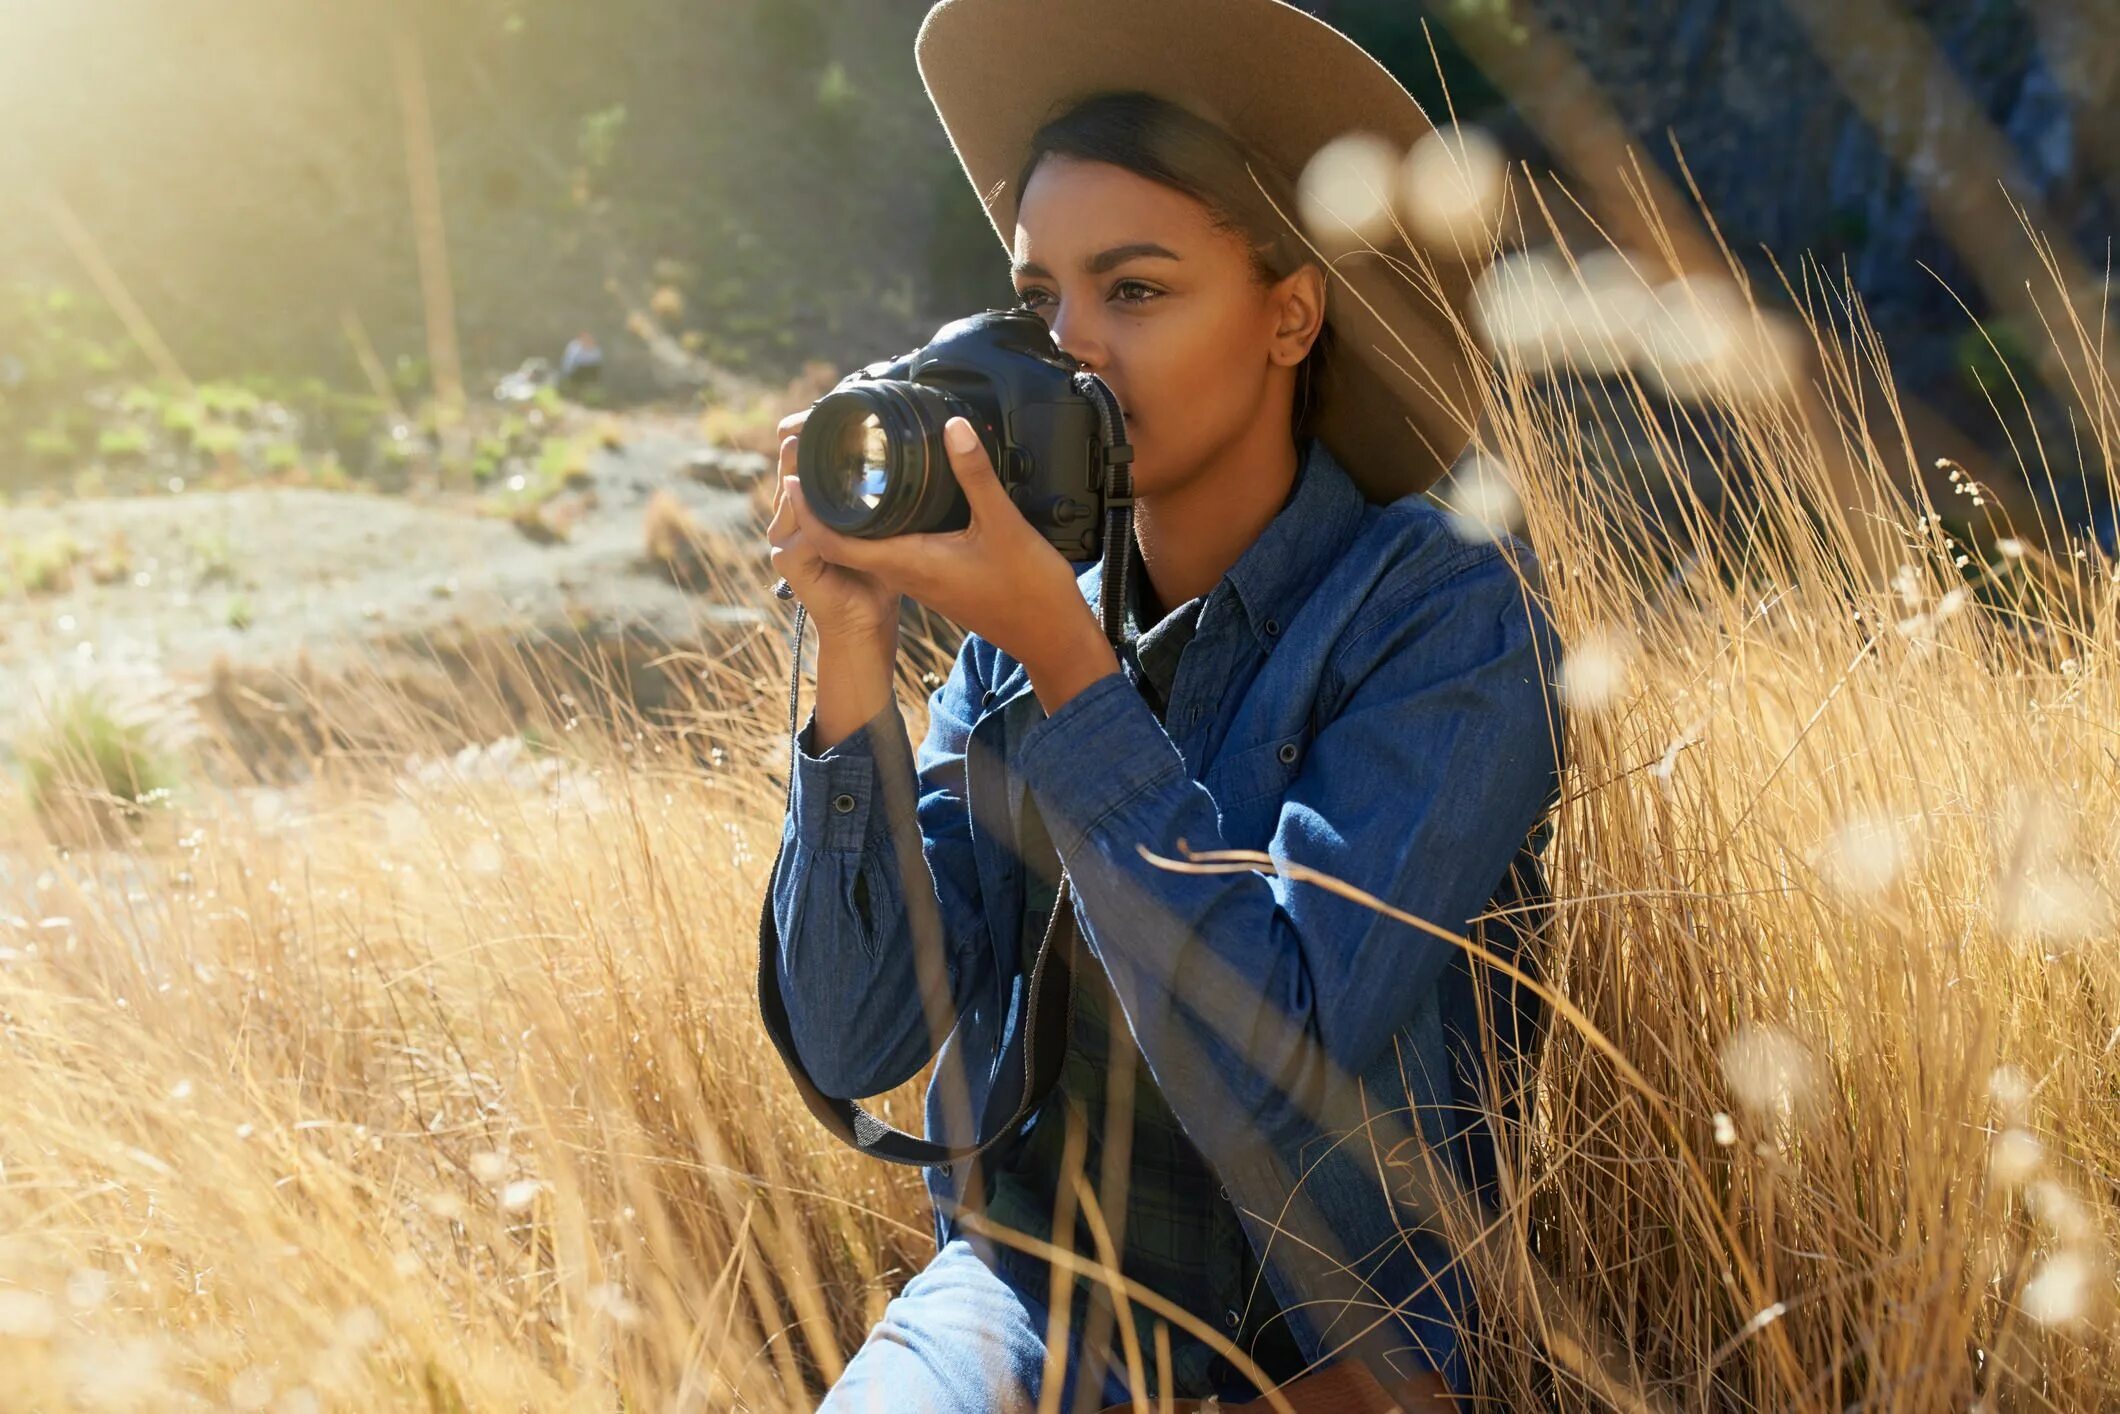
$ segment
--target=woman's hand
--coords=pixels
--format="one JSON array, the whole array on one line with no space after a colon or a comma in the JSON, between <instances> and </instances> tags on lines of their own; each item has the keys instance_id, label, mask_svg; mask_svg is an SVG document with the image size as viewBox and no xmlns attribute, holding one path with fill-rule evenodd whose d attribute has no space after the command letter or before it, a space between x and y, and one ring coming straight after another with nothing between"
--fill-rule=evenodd
<instances>
[{"instance_id":1,"label":"woman's hand","mask_svg":"<svg viewBox=\"0 0 2120 1414\"><path fill-rule=\"evenodd\" d=\"M901 592L873 574L825 559L817 548L815 533L831 534L809 516L795 477L797 435L808 414L807 408L782 420L777 428L781 438L779 462L780 492L768 530L771 566L788 583L817 626L821 639L844 642L875 641L895 645Z\"/></svg>"},{"instance_id":2,"label":"woman's hand","mask_svg":"<svg viewBox=\"0 0 2120 1414\"><path fill-rule=\"evenodd\" d=\"M970 508L970 524L961 531L868 539L839 535L805 512L800 518L803 544L829 566L909 595L1023 663L1049 715L1091 683L1118 669L1118 663L1066 560L1027 522L1004 490L975 431L965 419L953 416L943 430L950 463ZM799 481L784 477L784 499L801 500Z\"/></svg>"}]
</instances>

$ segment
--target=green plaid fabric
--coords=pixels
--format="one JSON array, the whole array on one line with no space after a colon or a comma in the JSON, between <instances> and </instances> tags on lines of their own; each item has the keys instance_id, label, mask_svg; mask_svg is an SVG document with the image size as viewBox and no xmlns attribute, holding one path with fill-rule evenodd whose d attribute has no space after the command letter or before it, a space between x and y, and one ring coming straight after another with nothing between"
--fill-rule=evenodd
<instances>
[{"instance_id":1,"label":"green plaid fabric","mask_svg":"<svg viewBox=\"0 0 2120 1414\"><path fill-rule=\"evenodd\" d=\"M1301 1354L1263 1280L1235 1212L1211 1167L1183 1131L1122 1026L1115 1042L1134 1056L1131 1153L1123 1212L1114 1212L1100 1182L1118 1008L1103 970L1086 954L1073 979L1074 1025L1058 1085L1035 1116L1021 1145L993 1165L987 1196L988 1219L1065 1246L1051 1231L1060 1182L1068 1105L1074 1105L1088 1122L1083 1169L1113 1229L1121 1228L1121 1269L1130 1277L1199 1316L1252 1354L1273 1379L1289 1379L1303 1367ZM1197 597L1141 631L1141 598L1129 596L1129 652L1137 684L1159 719L1203 601ZM1027 794L1019 853L1025 868L1026 896L1020 936L1026 973L1036 953L1056 897L1059 862L1033 800ZM1211 1347L1175 1328L1171 1331L1173 1396L1203 1398L1228 1381ZM1003 1249L1013 1275L1042 1298L1050 1270L1033 1257ZM1132 1308L1153 1397L1156 1383L1154 1328L1163 1319L1137 1305ZM1072 1245L1079 1253L1097 1250L1088 1222L1078 1218ZM1088 1283L1075 1285L1075 1330L1086 1320ZM1150 592L1137 556L1133 580L1144 598Z\"/></svg>"}]
</instances>

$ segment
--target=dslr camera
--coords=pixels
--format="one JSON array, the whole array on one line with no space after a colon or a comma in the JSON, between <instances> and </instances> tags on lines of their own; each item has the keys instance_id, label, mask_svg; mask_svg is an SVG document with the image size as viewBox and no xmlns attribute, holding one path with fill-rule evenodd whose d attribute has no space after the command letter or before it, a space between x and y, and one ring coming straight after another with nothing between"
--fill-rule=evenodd
<instances>
[{"instance_id":1,"label":"dslr camera","mask_svg":"<svg viewBox=\"0 0 2120 1414\"><path fill-rule=\"evenodd\" d=\"M977 432L1000 482L1028 522L1071 562L1099 560L1112 533L1130 529L1130 450L1116 399L1102 381L1057 347L1040 315L1024 309L994 309L947 323L923 346L852 372L814 403L798 434L797 473L807 502L819 519L839 533L867 538L962 529L969 523L969 507L953 473L941 432L950 416L964 416Z\"/></svg>"}]
</instances>

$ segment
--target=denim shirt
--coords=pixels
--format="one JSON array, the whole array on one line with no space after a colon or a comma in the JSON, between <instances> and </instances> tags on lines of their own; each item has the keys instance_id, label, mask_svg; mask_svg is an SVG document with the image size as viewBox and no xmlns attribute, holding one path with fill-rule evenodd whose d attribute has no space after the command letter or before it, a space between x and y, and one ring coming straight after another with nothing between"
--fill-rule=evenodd
<instances>
[{"instance_id":1,"label":"denim shirt","mask_svg":"<svg viewBox=\"0 0 2120 1414\"><path fill-rule=\"evenodd\" d=\"M1458 1335L1477 1315L1445 1231L1467 1232L1494 1185L1494 1153L1482 1106L1508 1107L1509 1065L1535 1039L1540 1019L1531 995L1457 946L1320 885L1239 864L1221 872L1173 870L1150 859L1241 849L1332 878L1533 969L1522 949L1547 906L1538 857L1559 785L1558 643L1536 597L1537 563L1518 539L1465 541L1423 496L1370 505L1322 442L1310 443L1289 501L1206 596L1160 721L1123 672L1107 675L1046 716L1020 663L973 635L930 700L929 732L914 753L896 703L823 755L813 754L814 716L799 735L790 814L772 887L781 983L798 1051L820 1089L850 1098L899 1086L934 1058L925 1109L928 1138L967 1144L1015 1112L1028 981L1017 945L1025 872L1011 845L1029 791L1072 880L1084 942L1102 965L1155 1083L1230 1192L1268 1283L1308 1359L1363 1358L1386 1380L1433 1368L1461 1392L1467 1379ZM973 1164L927 1169L938 1248L958 1234ZM1077 581L1093 606L1100 576L1093 565Z\"/></svg>"}]
</instances>

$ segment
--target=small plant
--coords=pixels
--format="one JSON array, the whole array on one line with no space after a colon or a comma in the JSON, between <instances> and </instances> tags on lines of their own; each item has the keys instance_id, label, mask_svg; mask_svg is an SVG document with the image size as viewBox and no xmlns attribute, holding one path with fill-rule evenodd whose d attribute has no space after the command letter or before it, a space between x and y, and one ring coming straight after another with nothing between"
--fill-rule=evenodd
<instances>
[{"instance_id":1,"label":"small plant","mask_svg":"<svg viewBox=\"0 0 2120 1414\"><path fill-rule=\"evenodd\" d=\"M820 111L834 117L849 113L859 98L859 90L852 84L844 64L836 59L827 63L819 75L816 91L816 101Z\"/></svg>"},{"instance_id":2,"label":"small plant","mask_svg":"<svg viewBox=\"0 0 2120 1414\"><path fill-rule=\"evenodd\" d=\"M570 438L547 438L539 450L534 473L519 490L542 501L557 493L575 479L588 474L589 452L584 445Z\"/></svg>"},{"instance_id":3,"label":"small plant","mask_svg":"<svg viewBox=\"0 0 2120 1414\"><path fill-rule=\"evenodd\" d=\"M668 574L675 583L687 588L701 588L710 577L711 559L707 535L690 511L668 490L659 488L652 495L645 508L643 522L644 549L648 560Z\"/></svg>"},{"instance_id":4,"label":"small plant","mask_svg":"<svg viewBox=\"0 0 2120 1414\"><path fill-rule=\"evenodd\" d=\"M7 546L6 563L9 579L23 593L34 596L64 592L72 587L74 567L82 557L82 548L65 530L56 530L29 540Z\"/></svg>"},{"instance_id":5,"label":"small plant","mask_svg":"<svg viewBox=\"0 0 2120 1414\"><path fill-rule=\"evenodd\" d=\"M219 418L233 420L254 417L262 407L262 401L256 392L240 385L229 383L210 383L201 386L198 391L199 402L209 414Z\"/></svg>"},{"instance_id":6,"label":"small plant","mask_svg":"<svg viewBox=\"0 0 2120 1414\"><path fill-rule=\"evenodd\" d=\"M577 137L578 151L586 167L592 172L599 171L609 165L626 124L627 110L624 104L615 104L584 115L580 122Z\"/></svg>"},{"instance_id":7,"label":"small plant","mask_svg":"<svg viewBox=\"0 0 2120 1414\"><path fill-rule=\"evenodd\" d=\"M87 561L88 572L93 582L100 585L116 584L131 577L132 571L130 547L123 529L114 529L106 538L103 544Z\"/></svg>"},{"instance_id":8,"label":"small plant","mask_svg":"<svg viewBox=\"0 0 2120 1414\"><path fill-rule=\"evenodd\" d=\"M317 489L333 491L353 491L361 484L348 472L335 453L327 452L313 464L304 467L304 479L307 484Z\"/></svg>"},{"instance_id":9,"label":"small plant","mask_svg":"<svg viewBox=\"0 0 2120 1414\"><path fill-rule=\"evenodd\" d=\"M129 424L104 429L98 436L97 452L100 457L116 461L134 461L144 458L151 448L151 440L145 428Z\"/></svg>"},{"instance_id":10,"label":"small plant","mask_svg":"<svg viewBox=\"0 0 2120 1414\"><path fill-rule=\"evenodd\" d=\"M210 423L197 428L193 438L193 445L198 452L205 456L216 458L232 457L242 448L243 434L239 428L221 423Z\"/></svg>"},{"instance_id":11,"label":"small plant","mask_svg":"<svg viewBox=\"0 0 2120 1414\"><path fill-rule=\"evenodd\" d=\"M547 545L562 543L569 538L567 527L547 515L543 504L533 503L519 506L509 514L508 518L518 531L534 544Z\"/></svg>"},{"instance_id":12,"label":"small plant","mask_svg":"<svg viewBox=\"0 0 2120 1414\"><path fill-rule=\"evenodd\" d=\"M35 460L50 464L61 464L72 460L79 455L78 446L69 432L60 427L47 427L34 430L27 435L24 442L25 451Z\"/></svg>"},{"instance_id":13,"label":"small plant","mask_svg":"<svg viewBox=\"0 0 2120 1414\"><path fill-rule=\"evenodd\" d=\"M168 399L163 393L145 385L135 384L125 389L119 397L117 405L120 412L136 417L159 416Z\"/></svg>"},{"instance_id":14,"label":"small plant","mask_svg":"<svg viewBox=\"0 0 2120 1414\"><path fill-rule=\"evenodd\" d=\"M254 623L254 612L247 597L239 595L229 601L224 612L224 621L228 627L237 631L247 631Z\"/></svg>"},{"instance_id":15,"label":"small plant","mask_svg":"<svg viewBox=\"0 0 2120 1414\"><path fill-rule=\"evenodd\" d=\"M57 833L71 834L85 824L97 833L105 823L132 824L143 816L147 805L167 794L177 780L170 756L156 743L147 725L119 711L93 690L81 689L67 694L50 707L44 727L21 746L26 770L29 802L38 816Z\"/></svg>"},{"instance_id":16,"label":"small plant","mask_svg":"<svg viewBox=\"0 0 2120 1414\"><path fill-rule=\"evenodd\" d=\"M301 448L295 443L284 439L273 442L266 446L262 454L264 466L270 473L289 473L301 464Z\"/></svg>"},{"instance_id":17,"label":"small plant","mask_svg":"<svg viewBox=\"0 0 2120 1414\"><path fill-rule=\"evenodd\" d=\"M198 432L206 420L204 410L197 401L172 399L163 403L159 414L163 428L182 443L189 443Z\"/></svg>"},{"instance_id":18,"label":"small plant","mask_svg":"<svg viewBox=\"0 0 2120 1414\"><path fill-rule=\"evenodd\" d=\"M777 451L776 427L782 415L776 397L758 397L747 405L716 404L703 414L699 426L700 436L712 446L771 454Z\"/></svg>"}]
</instances>

